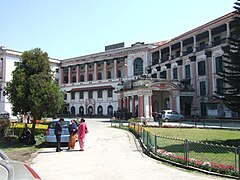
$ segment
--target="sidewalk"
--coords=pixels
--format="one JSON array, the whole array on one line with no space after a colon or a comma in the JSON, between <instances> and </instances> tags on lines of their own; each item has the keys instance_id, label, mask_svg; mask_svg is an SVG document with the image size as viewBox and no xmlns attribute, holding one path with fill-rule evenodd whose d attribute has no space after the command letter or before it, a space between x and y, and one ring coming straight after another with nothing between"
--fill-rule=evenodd
<instances>
[{"instance_id":1,"label":"sidewalk","mask_svg":"<svg viewBox=\"0 0 240 180\"><path fill-rule=\"evenodd\" d=\"M37 157L33 160L33 164L30 166L45 180L53 180L57 179L72 180L131 180L135 179L142 180L157 180L162 179L166 180L175 179L179 180L194 179L198 180L217 179L221 179L223 178L197 173L198 172L189 171L168 165L166 165L145 155L142 150L138 142L130 132L115 128L110 128L110 122L105 120L93 120L86 119L89 130L89 132L86 136L86 147L84 152L77 151L79 150L78 142L76 145L75 150L67 151L67 147L64 147L62 152L56 153L54 147L45 148L40 151Z\"/></svg>"}]
</instances>

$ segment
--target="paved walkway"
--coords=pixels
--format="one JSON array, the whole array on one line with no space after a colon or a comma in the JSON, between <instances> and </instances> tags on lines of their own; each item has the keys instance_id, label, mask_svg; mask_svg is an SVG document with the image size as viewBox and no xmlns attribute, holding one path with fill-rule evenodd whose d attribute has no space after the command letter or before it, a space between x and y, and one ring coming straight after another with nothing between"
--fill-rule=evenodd
<instances>
[{"instance_id":1,"label":"paved walkway","mask_svg":"<svg viewBox=\"0 0 240 180\"><path fill-rule=\"evenodd\" d=\"M67 151L67 147L63 147L64 151L57 153L54 147L45 148L40 151L37 157L33 159L33 163L31 166L40 176L44 180L101 180L131 180L135 179L140 180L157 180L161 179L168 180L193 180L221 179L221 178L182 169L163 164L163 163L150 158L143 153L140 146L131 133L130 132L110 127L110 122L98 119L99 120L86 119L90 133L86 135L86 147L84 152L77 151L79 150L78 142L76 145L75 150Z\"/></svg>"}]
</instances>

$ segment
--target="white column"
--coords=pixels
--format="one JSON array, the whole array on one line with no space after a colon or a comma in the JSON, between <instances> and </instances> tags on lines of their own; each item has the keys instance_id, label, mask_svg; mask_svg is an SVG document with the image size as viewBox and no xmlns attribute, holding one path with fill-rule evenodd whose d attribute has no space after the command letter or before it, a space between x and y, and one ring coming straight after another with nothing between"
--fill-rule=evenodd
<instances>
[{"instance_id":1,"label":"white column","mask_svg":"<svg viewBox=\"0 0 240 180\"><path fill-rule=\"evenodd\" d=\"M229 22L226 22L227 30L227 38L231 37L230 36L230 29Z\"/></svg>"},{"instance_id":2,"label":"white column","mask_svg":"<svg viewBox=\"0 0 240 180\"><path fill-rule=\"evenodd\" d=\"M180 112L180 96L178 95L176 95L176 110L179 114Z\"/></svg>"},{"instance_id":3,"label":"white column","mask_svg":"<svg viewBox=\"0 0 240 180\"><path fill-rule=\"evenodd\" d=\"M144 114L146 118L150 118L149 105L149 95L144 95Z\"/></svg>"},{"instance_id":4,"label":"white column","mask_svg":"<svg viewBox=\"0 0 240 180\"><path fill-rule=\"evenodd\" d=\"M183 41L180 41L180 56L184 55L183 54Z\"/></svg>"},{"instance_id":5,"label":"white column","mask_svg":"<svg viewBox=\"0 0 240 180\"><path fill-rule=\"evenodd\" d=\"M161 62L161 57L162 59L161 54L161 49L159 49L159 60L160 58L159 63Z\"/></svg>"},{"instance_id":6,"label":"white column","mask_svg":"<svg viewBox=\"0 0 240 180\"><path fill-rule=\"evenodd\" d=\"M171 48L171 44L169 47L169 60L171 60L172 51Z\"/></svg>"},{"instance_id":7,"label":"white column","mask_svg":"<svg viewBox=\"0 0 240 180\"><path fill-rule=\"evenodd\" d=\"M197 50L196 38L195 34L193 37L194 43L193 52L196 52Z\"/></svg>"},{"instance_id":8,"label":"white column","mask_svg":"<svg viewBox=\"0 0 240 180\"><path fill-rule=\"evenodd\" d=\"M211 29L208 30L209 34L209 43L208 44L210 48L212 45L212 36Z\"/></svg>"}]
</instances>

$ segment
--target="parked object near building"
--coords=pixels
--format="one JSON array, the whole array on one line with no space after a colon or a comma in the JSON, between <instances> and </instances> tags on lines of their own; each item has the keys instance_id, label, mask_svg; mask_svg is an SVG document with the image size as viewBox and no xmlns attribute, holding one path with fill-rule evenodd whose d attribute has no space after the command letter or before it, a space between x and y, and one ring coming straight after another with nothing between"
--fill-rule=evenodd
<instances>
[{"instance_id":1,"label":"parked object near building","mask_svg":"<svg viewBox=\"0 0 240 180\"><path fill-rule=\"evenodd\" d=\"M54 133L56 123L60 120L57 119L55 119L51 122L50 122L46 131L46 141L47 145L53 143L51 144L56 143L56 137ZM68 128L71 121L71 119L64 119L64 120L61 124L62 128L61 143L68 143L69 141L69 136L70 136Z\"/></svg>"},{"instance_id":2,"label":"parked object near building","mask_svg":"<svg viewBox=\"0 0 240 180\"><path fill-rule=\"evenodd\" d=\"M6 179L14 179L12 180L23 179L32 180L41 179L39 175L29 166L27 164L17 161L10 160L6 154L1 150L0 151L0 178L1 180Z\"/></svg>"},{"instance_id":3,"label":"parked object near building","mask_svg":"<svg viewBox=\"0 0 240 180\"><path fill-rule=\"evenodd\" d=\"M161 112L162 118L162 120L167 122L168 121L178 121L183 119L184 117L184 116L175 111L171 110L164 110Z\"/></svg>"}]
</instances>

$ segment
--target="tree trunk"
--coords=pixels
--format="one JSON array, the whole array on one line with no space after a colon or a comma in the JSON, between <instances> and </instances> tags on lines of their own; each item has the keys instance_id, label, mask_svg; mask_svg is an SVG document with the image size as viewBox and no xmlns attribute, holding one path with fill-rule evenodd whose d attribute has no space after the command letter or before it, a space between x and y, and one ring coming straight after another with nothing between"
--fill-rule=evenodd
<instances>
[{"instance_id":1,"label":"tree trunk","mask_svg":"<svg viewBox=\"0 0 240 180\"><path fill-rule=\"evenodd\" d=\"M33 140L35 140L35 133L36 127L35 129L36 125L36 121L37 119L38 118L34 117L33 118L32 130Z\"/></svg>"}]
</instances>

